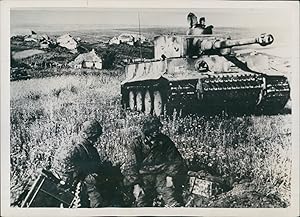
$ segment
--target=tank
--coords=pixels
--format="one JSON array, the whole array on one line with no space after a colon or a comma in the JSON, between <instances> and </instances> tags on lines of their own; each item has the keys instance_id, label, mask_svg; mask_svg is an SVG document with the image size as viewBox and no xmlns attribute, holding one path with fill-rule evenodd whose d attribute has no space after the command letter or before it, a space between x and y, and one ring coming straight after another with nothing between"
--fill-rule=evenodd
<instances>
[{"instance_id":1,"label":"tank","mask_svg":"<svg viewBox=\"0 0 300 217\"><path fill-rule=\"evenodd\" d=\"M274 37L270 34L262 34L257 37L234 40L218 35L211 34L207 35L202 34L200 35L165 35L154 37L154 59L137 62L127 65L125 69L126 73L126 78L121 84L122 104L124 108L149 114L161 115L165 112L171 112L175 109L190 112L198 111L211 112L211 111L254 112L275 113L283 109L290 98L290 88L287 77L285 76L269 65L268 56L255 52L241 59L234 53L232 48L246 45L255 44L262 46L267 46L273 43Z\"/></svg>"}]
</instances>

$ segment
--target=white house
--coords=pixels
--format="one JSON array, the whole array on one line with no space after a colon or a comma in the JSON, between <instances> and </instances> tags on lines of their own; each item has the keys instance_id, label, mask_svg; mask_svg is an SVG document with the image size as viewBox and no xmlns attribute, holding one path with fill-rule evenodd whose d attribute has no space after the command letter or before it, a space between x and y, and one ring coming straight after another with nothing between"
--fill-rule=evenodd
<instances>
[{"instance_id":1,"label":"white house","mask_svg":"<svg viewBox=\"0 0 300 217\"><path fill-rule=\"evenodd\" d=\"M122 33L124 34L121 34L118 38L119 42L121 43L125 43L131 45L133 45L134 41L134 37L130 34Z\"/></svg>"},{"instance_id":2,"label":"white house","mask_svg":"<svg viewBox=\"0 0 300 217\"><path fill-rule=\"evenodd\" d=\"M37 36L36 32L33 31L32 30L30 35L26 35L24 39L24 41L29 42L30 41L34 42L38 42L38 34Z\"/></svg>"},{"instance_id":3,"label":"white house","mask_svg":"<svg viewBox=\"0 0 300 217\"><path fill-rule=\"evenodd\" d=\"M117 37L114 37L109 40L109 45L114 44L120 44L120 42Z\"/></svg>"},{"instance_id":4,"label":"white house","mask_svg":"<svg viewBox=\"0 0 300 217\"><path fill-rule=\"evenodd\" d=\"M76 49L78 44L76 40L71 36L68 34L64 34L66 35L63 35L57 38L57 44L62 47L64 47L70 50L74 50Z\"/></svg>"},{"instance_id":5,"label":"white house","mask_svg":"<svg viewBox=\"0 0 300 217\"><path fill-rule=\"evenodd\" d=\"M45 49L49 48L49 46L50 42L46 40L42 40L44 41L40 42L40 47L41 49Z\"/></svg>"},{"instance_id":6,"label":"white house","mask_svg":"<svg viewBox=\"0 0 300 217\"><path fill-rule=\"evenodd\" d=\"M119 37L114 37L109 40L109 44L118 44L123 43L131 45L134 45L135 42L140 41L142 43L144 43L146 40L146 38L142 35L137 34L133 33L123 33L118 36Z\"/></svg>"},{"instance_id":7,"label":"white house","mask_svg":"<svg viewBox=\"0 0 300 217\"><path fill-rule=\"evenodd\" d=\"M94 49L91 52L78 55L74 60L75 61L70 62L69 65L70 66L74 68L87 68L98 69L102 69L102 59L98 56L97 55Z\"/></svg>"}]
</instances>

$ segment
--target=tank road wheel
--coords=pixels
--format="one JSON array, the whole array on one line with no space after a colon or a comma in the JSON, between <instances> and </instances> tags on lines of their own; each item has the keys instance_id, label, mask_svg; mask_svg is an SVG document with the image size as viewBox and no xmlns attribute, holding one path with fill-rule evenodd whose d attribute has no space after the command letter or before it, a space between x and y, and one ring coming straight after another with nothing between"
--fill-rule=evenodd
<instances>
[{"instance_id":1,"label":"tank road wheel","mask_svg":"<svg viewBox=\"0 0 300 217\"><path fill-rule=\"evenodd\" d=\"M153 97L154 95L153 106L153 111L154 109L153 113L157 116L159 116L163 114L163 105L162 96L160 91L154 91Z\"/></svg>"},{"instance_id":2,"label":"tank road wheel","mask_svg":"<svg viewBox=\"0 0 300 217\"><path fill-rule=\"evenodd\" d=\"M145 114L151 114L152 108L152 101L151 94L149 90L147 90L145 94L144 105L145 110Z\"/></svg>"},{"instance_id":3,"label":"tank road wheel","mask_svg":"<svg viewBox=\"0 0 300 217\"><path fill-rule=\"evenodd\" d=\"M135 95L133 91L130 91L129 94L129 107L131 111L134 111L135 109Z\"/></svg>"},{"instance_id":4,"label":"tank road wheel","mask_svg":"<svg viewBox=\"0 0 300 217\"><path fill-rule=\"evenodd\" d=\"M137 111L142 111L143 107L143 100L141 91L138 91L136 97L136 107Z\"/></svg>"}]
</instances>

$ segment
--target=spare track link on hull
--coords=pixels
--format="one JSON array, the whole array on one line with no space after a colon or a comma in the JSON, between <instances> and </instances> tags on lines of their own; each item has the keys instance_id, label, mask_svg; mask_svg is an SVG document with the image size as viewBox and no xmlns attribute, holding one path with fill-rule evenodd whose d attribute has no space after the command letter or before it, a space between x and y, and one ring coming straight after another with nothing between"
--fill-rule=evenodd
<instances>
[{"instance_id":1,"label":"spare track link on hull","mask_svg":"<svg viewBox=\"0 0 300 217\"><path fill-rule=\"evenodd\" d=\"M263 82L263 78L259 76L255 75L238 75L236 76L210 76L209 78L201 79L202 89L202 96L203 100L211 101L215 101L214 105L215 104L227 102L235 103L235 102L240 104L243 103L255 105L258 100L260 94L262 89Z\"/></svg>"},{"instance_id":2,"label":"spare track link on hull","mask_svg":"<svg viewBox=\"0 0 300 217\"><path fill-rule=\"evenodd\" d=\"M200 80L203 84L203 90L206 91L219 91L236 90L240 90L253 89L262 88L263 80L263 78L259 76L243 75L245 76L236 75L238 76L211 76L207 78L203 79Z\"/></svg>"}]
</instances>

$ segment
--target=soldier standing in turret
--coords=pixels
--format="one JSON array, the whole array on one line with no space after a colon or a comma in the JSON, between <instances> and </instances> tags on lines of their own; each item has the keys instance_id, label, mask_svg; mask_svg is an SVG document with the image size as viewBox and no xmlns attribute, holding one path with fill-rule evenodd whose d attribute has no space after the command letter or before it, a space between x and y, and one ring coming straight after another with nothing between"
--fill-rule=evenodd
<instances>
[{"instance_id":1,"label":"soldier standing in turret","mask_svg":"<svg viewBox=\"0 0 300 217\"><path fill-rule=\"evenodd\" d=\"M198 24L197 17L194 13L189 13L187 16L187 20L189 24L189 28L186 34L189 35L197 35L208 34L212 34L213 25L206 26L205 21L205 17L201 17L199 20L199 22Z\"/></svg>"},{"instance_id":2,"label":"soldier standing in turret","mask_svg":"<svg viewBox=\"0 0 300 217\"><path fill-rule=\"evenodd\" d=\"M206 25L205 24L205 17L201 17L199 20L199 24L197 24L197 27L199 27L203 29L205 29Z\"/></svg>"},{"instance_id":3,"label":"soldier standing in turret","mask_svg":"<svg viewBox=\"0 0 300 217\"><path fill-rule=\"evenodd\" d=\"M173 143L170 138L160 132L161 123L157 117L149 116L143 122L142 131L142 135L135 138L131 145L129 147L129 160L124 171L125 183L133 188L133 194L136 200L136 206L141 207L148 207L153 206L153 200L160 194L166 207L172 207L183 206L182 195L182 184L184 183L186 176L186 166L182 157Z\"/></svg>"},{"instance_id":4,"label":"soldier standing in turret","mask_svg":"<svg viewBox=\"0 0 300 217\"><path fill-rule=\"evenodd\" d=\"M97 173L99 172L99 168L101 164L100 158L97 149L93 146L102 133L102 128L98 121L93 120L91 121L87 121L83 123L82 128L79 134L78 138L76 138L69 144L61 146L56 152L53 162L52 167L52 171L61 181L60 183L63 188L73 190L77 187L78 183L82 183L84 187L87 192L88 200L81 200L81 207L101 207L103 202L102 198L100 194L97 190L96 185Z\"/></svg>"}]
</instances>

